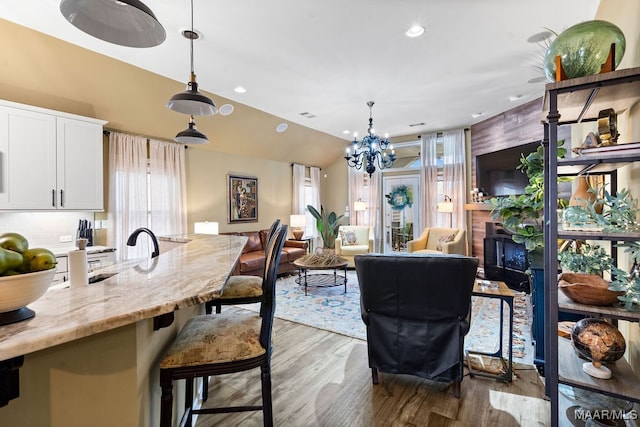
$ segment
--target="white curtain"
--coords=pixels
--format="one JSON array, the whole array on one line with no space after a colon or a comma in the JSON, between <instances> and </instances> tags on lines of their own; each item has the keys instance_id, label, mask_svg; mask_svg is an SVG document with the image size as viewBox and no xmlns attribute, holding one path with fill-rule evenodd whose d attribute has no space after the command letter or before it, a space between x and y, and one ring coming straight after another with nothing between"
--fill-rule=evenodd
<instances>
[{"instance_id":1,"label":"white curtain","mask_svg":"<svg viewBox=\"0 0 640 427\"><path fill-rule=\"evenodd\" d=\"M422 163L424 171L423 178L423 189L424 196L422 199L422 208L424 215L423 219L424 227L436 227L439 225L438 221L437 204L439 195L438 190L437 139L437 133L422 136L424 143L422 154Z\"/></svg>"},{"instance_id":2,"label":"white curtain","mask_svg":"<svg viewBox=\"0 0 640 427\"><path fill-rule=\"evenodd\" d=\"M306 209L305 197L306 175L306 166L298 164L293 164L293 179L292 210L291 214L304 214Z\"/></svg>"},{"instance_id":3,"label":"white curtain","mask_svg":"<svg viewBox=\"0 0 640 427\"><path fill-rule=\"evenodd\" d=\"M466 217L464 206L466 199L466 178L465 173L466 163L464 129L455 130L442 132L443 156L443 194L448 196L452 199L453 205L453 213L445 215L451 215L451 223L453 228L466 228Z\"/></svg>"},{"instance_id":4,"label":"white curtain","mask_svg":"<svg viewBox=\"0 0 640 427\"><path fill-rule=\"evenodd\" d=\"M320 210L321 205L320 194L320 168L316 167L310 167L310 179L311 183L310 196L311 202L310 204ZM318 235L316 226L315 221L309 212L305 210L306 214L307 223L306 230L306 235L313 236L317 239Z\"/></svg>"},{"instance_id":5,"label":"white curtain","mask_svg":"<svg viewBox=\"0 0 640 427\"><path fill-rule=\"evenodd\" d=\"M187 233L187 218L185 149L182 144L153 140L149 140L150 158L150 179L149 183L150 193L150 227L156 235L181 235Z\"/></svg>"},{"instance_id":6,"label":"white curtain","mask_svg":"<svg viewBox=\"0 0 640 427\"><path fill-rule=\"evenodd\" d=\"M382 186L382 174L377 170L368 180L368 194L367 219L367 224L373 228L374 236L374 251L378 252L382 252L383 236L382 223L381 219L383 209L382 204L383 198L381 198Z\"/></svg>"},{"instance_id":7,"label":"white curtain","mask_svg":"<svg viewBox=\"0 0 640 427\"><path fill-rule=\"evenodd\" d=\"M126 239L136 228L148 226L147 159L147 139L141 137L111 132L109 139L109 211L108 216L109 230L107 239L109 246L115 247L117 259L127 259L145 257L150 255L148 245L126 246Z\"/></svg>"}]
</instances>

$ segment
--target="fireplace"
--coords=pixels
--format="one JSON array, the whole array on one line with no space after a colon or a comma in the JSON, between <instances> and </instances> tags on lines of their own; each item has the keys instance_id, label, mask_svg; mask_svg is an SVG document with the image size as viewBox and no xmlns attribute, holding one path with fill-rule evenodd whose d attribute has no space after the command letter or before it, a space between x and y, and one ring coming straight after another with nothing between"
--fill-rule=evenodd
<instances>
[{"instance_id":1,"label":"fireplace","mask_svg":"<svg viewBox=\"0 0 640 427\"><path fill-rule=\"evenodd\" d=\"M487 223L486 227L487 235L484 239L484 274L487 279L504 281L511 289L521 291L530 292L529 279L525 272L528 267L528 262L527 251L524 245L516 243L512 240L511 235L498 224L492 223Z\"/></svg>"}]
</instances>

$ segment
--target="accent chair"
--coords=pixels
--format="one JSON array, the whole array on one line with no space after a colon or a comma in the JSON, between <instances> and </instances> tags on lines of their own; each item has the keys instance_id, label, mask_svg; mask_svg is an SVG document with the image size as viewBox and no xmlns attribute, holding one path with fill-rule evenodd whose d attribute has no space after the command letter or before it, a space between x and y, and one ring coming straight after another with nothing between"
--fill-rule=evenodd
<instances>
[{"instance_id":1,"label":"accent chair","mask_svg":"<svg viewBox=\"0 0 640 427\"><path fill-rule=\"evenodd\" d=\"M349 267L354 267L354 255L370 253L374 251L374 237L373 228L369 226L344 225L339 227L338 234L335 240L335 254L344 258L349 262Z\"/></svg>"},{"instance_id":2,"label":"accent chair","mask_svg":"<svg viewBox=\"0 0 640 427\"><path fill-rule=\"evenodd\" d=\"M420 236L416 239L412 240L407 243L407 252L412 253L452 254L467 255L467 246L466 233L464 229L448 228L435 228L426 228Z\"/></svg>"}]
</instances>

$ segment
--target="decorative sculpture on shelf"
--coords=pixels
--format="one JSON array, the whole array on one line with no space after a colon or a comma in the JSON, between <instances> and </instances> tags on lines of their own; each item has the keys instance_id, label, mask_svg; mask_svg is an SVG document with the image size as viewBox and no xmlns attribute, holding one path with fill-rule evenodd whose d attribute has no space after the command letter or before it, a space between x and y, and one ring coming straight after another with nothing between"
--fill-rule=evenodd
<instances>
[{"instance_id":1,"label":"decorative sculpture on shelf","mask_svg":"<svg viewBox=\"0 0 640 427\"><path fill-rule=\"evenodd\" d=\"M578 321L574 326L571 334L573 345L581 356L591 361L583 364L583 371L591 376L602 379L607 379L611 378L611 370L602 364L602 362L615 362L623 356L626 349L626 344L624 338L617 328L604 320L593 318L586 318Z\"/></svg>"}]
</instances>

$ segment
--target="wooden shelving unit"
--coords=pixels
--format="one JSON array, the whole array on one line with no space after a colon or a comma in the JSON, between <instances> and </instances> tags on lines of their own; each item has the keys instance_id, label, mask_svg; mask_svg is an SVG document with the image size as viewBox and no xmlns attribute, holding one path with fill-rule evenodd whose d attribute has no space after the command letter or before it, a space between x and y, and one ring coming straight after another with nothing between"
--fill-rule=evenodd
<instances>
[{"instance_id":1,"label":"wooden shelving unit","mask_svg":"<svg viewBox=\"0 0 640 427\"><path fill-rule=\"evenodd\" d=\"M640 100L640 67L615 71L547 84L543 104L542 118L545 128L545 212L556 212L558 189L556 175L573 176L586 173L610 175L611 191L616 192L618 168L640 161L640 143L622 144L616 147L599 150L591 149L583 153L572 153L571 157L559 160L549 153L557 153L558 127L597 119L600 110L612 108L618 113L627 109ZM552 427L559 426L559 417L565 417L565 413L559 414L559 403L558 384L564 384L631 401L640 402L640 379L624 359L607 365L612 371L612 378L608 380L595 379L583 372L582 365L585 361L579 358L570 341L557 335L559 311L640 323L640 311L629 311L621 307L600 307L574 303L557 289L557 239L602 240L614 242L629 241L640 241L640 233L623 233L572 231L558 229L557 215L548 215L549 220L545 225L544 299L547 310L545 341L545 379L546 393L551 401Z\"/></svg>"}]
</instances>

